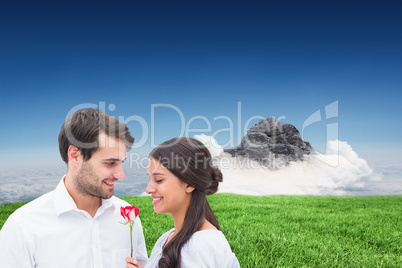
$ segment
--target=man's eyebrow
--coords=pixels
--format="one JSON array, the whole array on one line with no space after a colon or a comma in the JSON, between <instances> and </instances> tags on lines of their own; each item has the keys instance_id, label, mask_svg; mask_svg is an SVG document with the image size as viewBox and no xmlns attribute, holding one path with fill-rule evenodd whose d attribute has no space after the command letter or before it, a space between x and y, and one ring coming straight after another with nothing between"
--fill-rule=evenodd
<instances>
[{"instance_id":1,"label":"man's eyebrow","mask_svg":"<svg viewBox=\"0 0 402 268\"><path fill-rule=\"evenodd\" d=\"M122 161L122 162L126 160L128 158L126 158L123 160L121 160L117 158L106 158L108 159L103 159L103 161Z\"/></svg>"}]
</instances>

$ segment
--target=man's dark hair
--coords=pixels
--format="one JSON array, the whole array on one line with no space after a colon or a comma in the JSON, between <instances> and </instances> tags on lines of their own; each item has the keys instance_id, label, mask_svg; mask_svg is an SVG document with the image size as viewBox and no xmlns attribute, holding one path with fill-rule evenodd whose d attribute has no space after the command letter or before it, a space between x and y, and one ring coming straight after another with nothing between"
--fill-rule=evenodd
<instances>
[{"instance_id":1,"label":"man's dark hair","mask_svg":"<svg viewBox=\"0 0 402 268\"><path fill-rule=\"evenodd\" d=\"M131 136L126 124L120 122L113 117L103 112L91 108L89 109L79 110L66 120L62 126L58 139L59 143L59 148L61 156L64 162L68 164L68 150L70 145L77 147L80 151L85 161L89 160L94 152L96 152L99 148L99 134L104 133L111 137L114 137L124 141L127 147L127 151L131 149L131 147L134 142L134 138Z\"/></svg>"}]
</instances>

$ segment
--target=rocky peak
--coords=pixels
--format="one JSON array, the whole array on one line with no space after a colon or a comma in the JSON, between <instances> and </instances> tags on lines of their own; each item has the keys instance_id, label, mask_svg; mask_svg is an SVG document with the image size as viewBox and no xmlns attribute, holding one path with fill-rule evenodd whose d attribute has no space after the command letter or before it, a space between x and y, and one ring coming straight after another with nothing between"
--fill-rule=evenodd
<instances>
[{"instance_id":1,"label":"rocky peak","mask_svg":"<svg viewBox=\"0 0 402 268\"><path fill-rule=\"evenodd\" d=\"M277 169L278 164L287 165L292 161L303 161L306 154L311 154L313 150L310 143L303 141L299 132L293 125L284 123L274 119L275 118L267 118L261 120L247 131L247 135L243 139L240 145L235 148L224 150L228 153L235 157L245 157L256 161L272 169Z\"/></svg>"}]
</instances>

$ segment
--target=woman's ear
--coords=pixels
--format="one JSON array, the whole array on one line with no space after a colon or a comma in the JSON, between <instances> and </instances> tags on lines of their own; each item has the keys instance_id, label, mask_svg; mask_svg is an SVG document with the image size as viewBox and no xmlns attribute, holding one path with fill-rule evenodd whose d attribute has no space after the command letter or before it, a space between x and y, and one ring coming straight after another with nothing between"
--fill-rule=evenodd
<instances>
[{"instance_id":1,"label":"woman's ear","mask_svg":"<svg viewBox=\"0 0 402 268\"><path fill-rule=\"evenodd\" d=\"M186 188L186 192L188 193L192 193L190 192L194 191L195 188L192 186L187 185Z\"/></svg>"},{"instance_id":2,"label":"woman's ear","mask_svg":"<svg viewBox=\"0 0 402 268\"><path fill-rule=\"evenodd\" d=\"M68 162L75 166L78 166L79 160L79 159L81 155L80 151L76 146L70 145L68 149Z\"/></svg>"}]
</instances>

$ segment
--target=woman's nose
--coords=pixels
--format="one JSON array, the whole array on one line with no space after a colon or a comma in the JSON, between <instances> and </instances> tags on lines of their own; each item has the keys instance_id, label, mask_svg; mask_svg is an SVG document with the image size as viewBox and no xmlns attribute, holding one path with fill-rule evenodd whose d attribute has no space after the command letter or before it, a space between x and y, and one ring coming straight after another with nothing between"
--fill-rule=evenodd
<instances>
[{"instance_id":1,"label":"woman's nose","mask_svg":"<svg viewBox=\"0 0 402 268\"><path fill-rule=\"evenodd\" d=\"M154 192L154 188L152 184L151 180L150 180L147 185L145 192L148 194L152 194Z\"/></svg>"}]
</instances>

